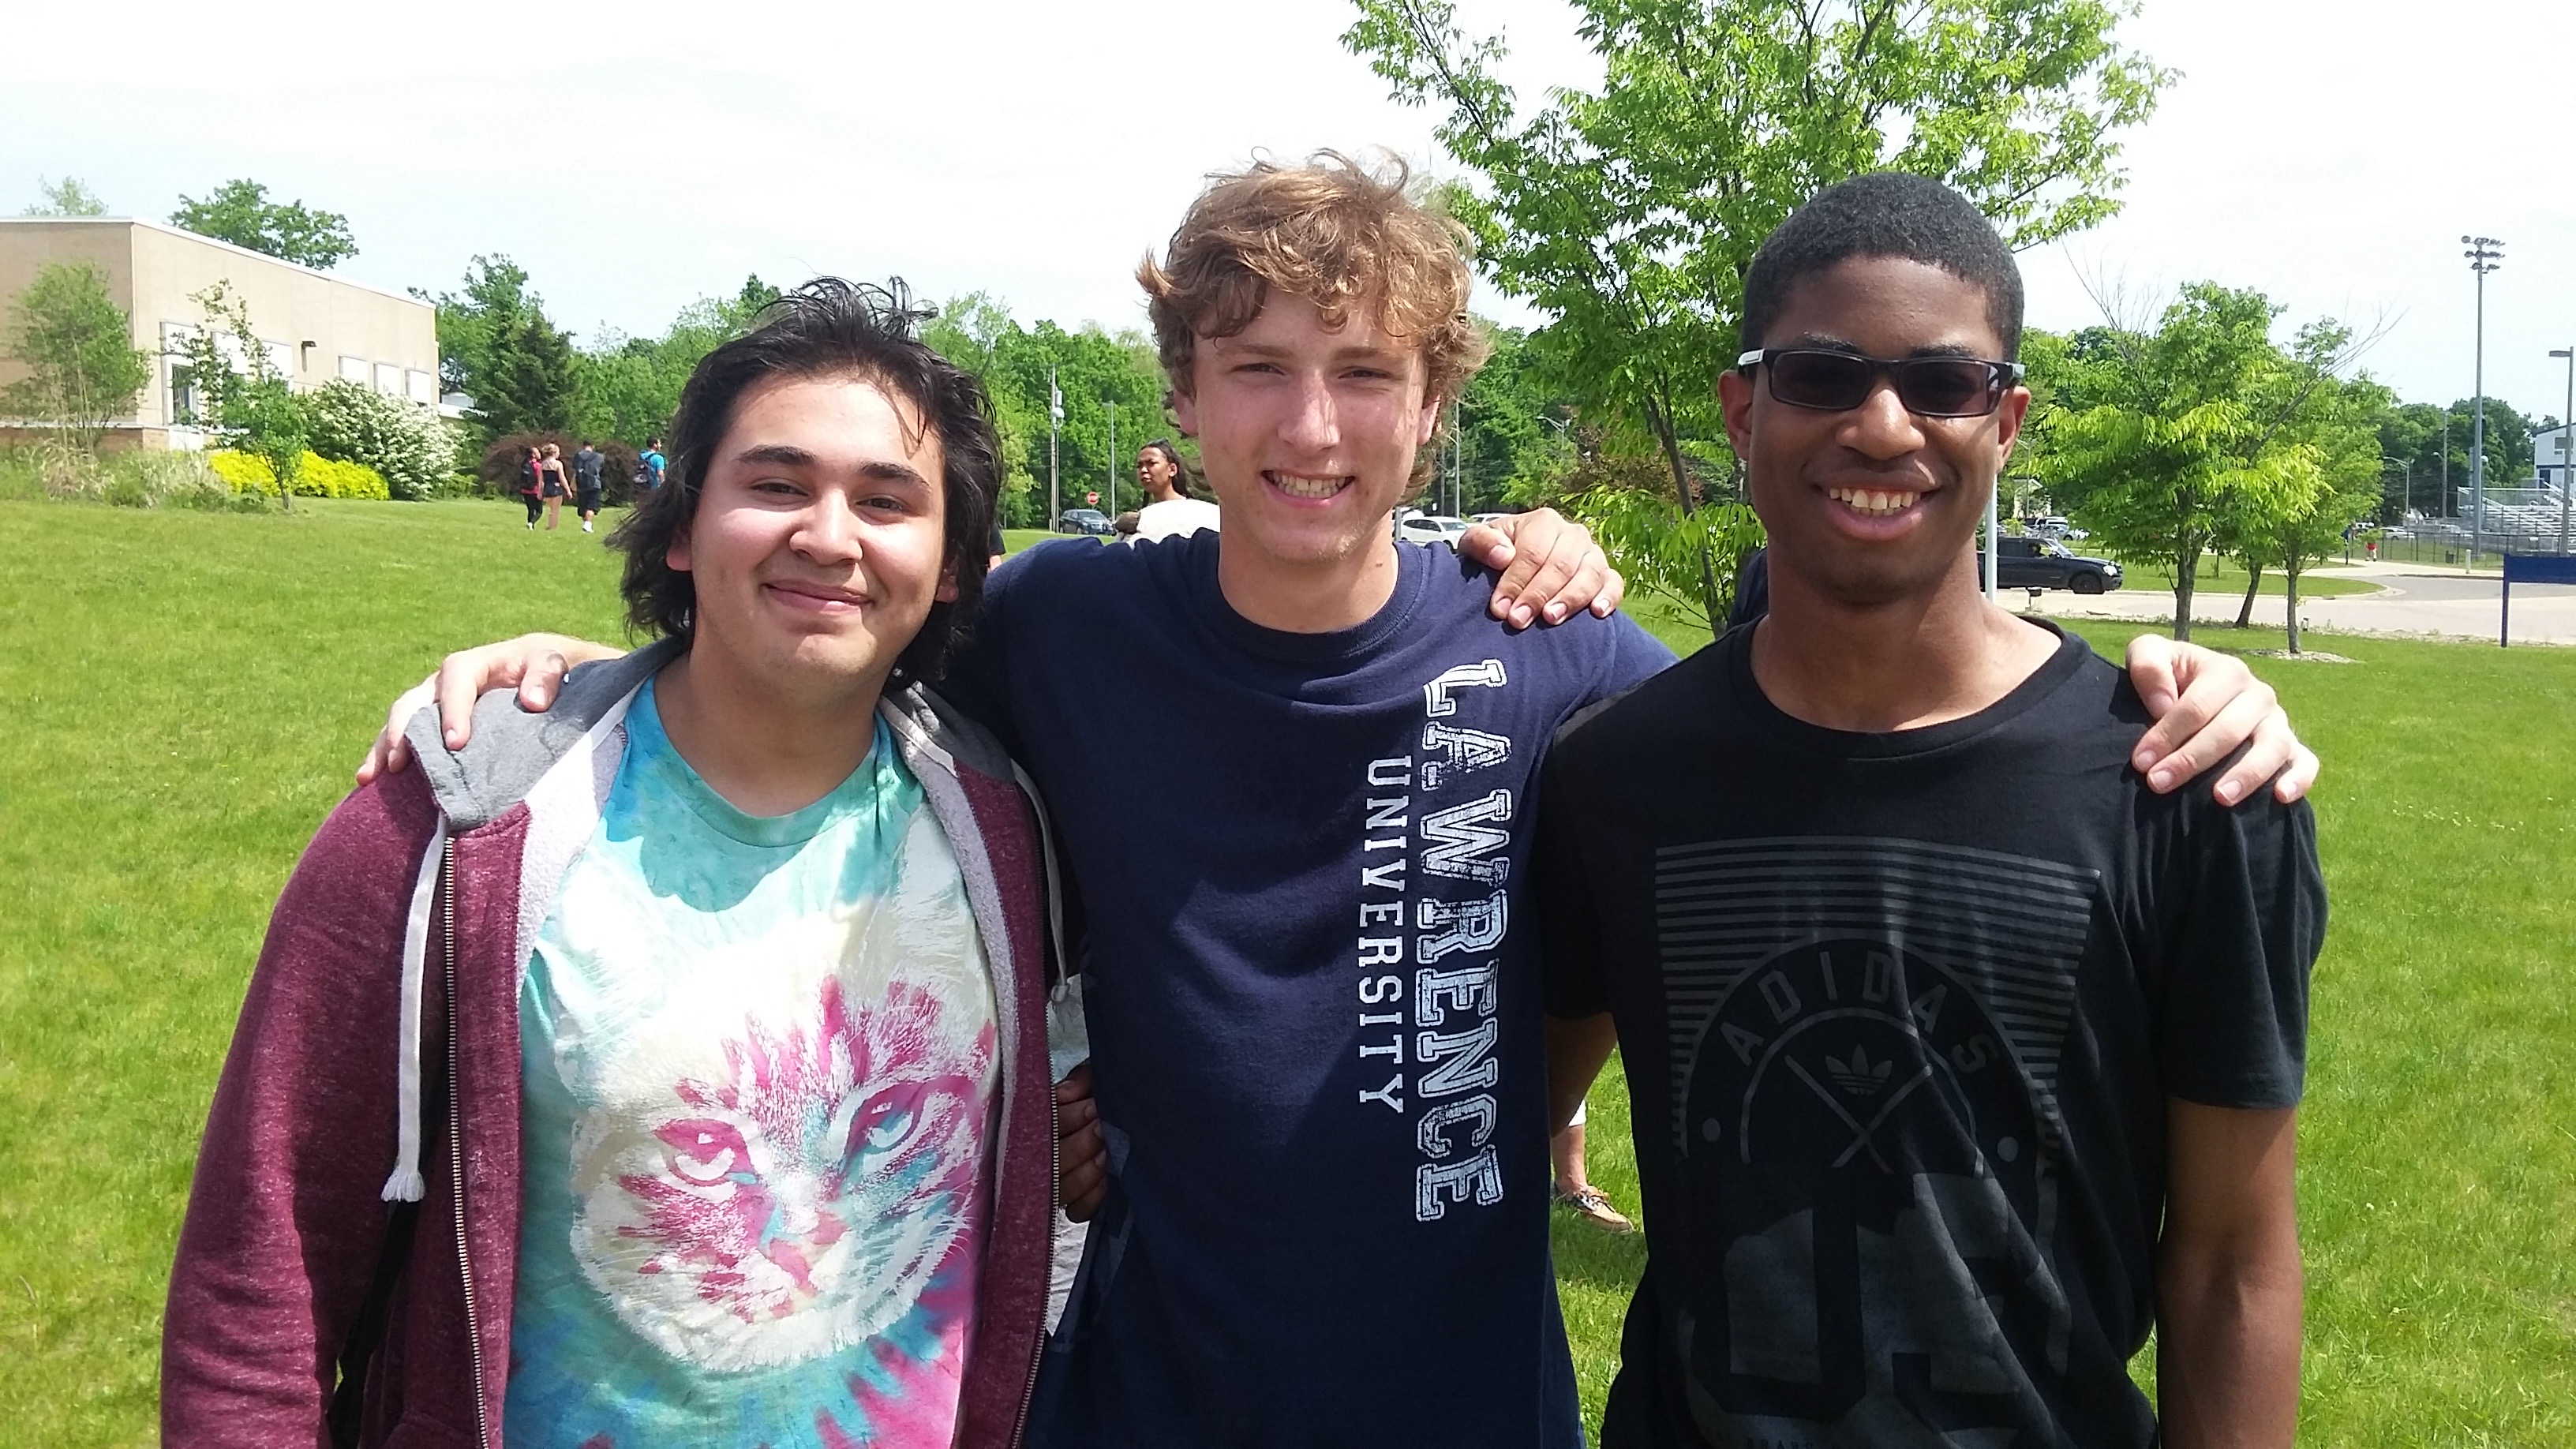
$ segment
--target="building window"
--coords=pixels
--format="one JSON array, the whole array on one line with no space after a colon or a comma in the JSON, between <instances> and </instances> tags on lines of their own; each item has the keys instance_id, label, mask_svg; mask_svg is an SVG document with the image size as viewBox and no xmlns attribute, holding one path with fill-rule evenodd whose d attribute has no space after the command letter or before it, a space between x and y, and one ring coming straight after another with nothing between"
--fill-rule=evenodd
<instances>
[{"instance_id":1,"label":"building window","mask_svg":"<svg viewBox=\"0 0 2576 1449\"><path fill-rule=\"evenodd\" d=\"M415 369L406 371L407 394L412 402L426 406L435 406L438 401L437 376L431 372Z\"/></svg>"},{"instance_id":2,"label":"building window","mask_svg":"<svg viewBox=\"0 0 2576 1449\"><path fill-rule=\"evenodd\" d=\"M380 393L395 396L402 396L402 368L395 364L378 362L374 366L374 389Z\"/></svg>"},{"instance_id":3,"label":"building window","mask_svg":"<svg viewBox=\"0 0 2576 1449\"><path fill-rule=\"evenodd\" d=\"M343 380L366 384L370 377L370 365L366 359L343 354L338 357L338 377Z\"/></svg>"}]
</instances>

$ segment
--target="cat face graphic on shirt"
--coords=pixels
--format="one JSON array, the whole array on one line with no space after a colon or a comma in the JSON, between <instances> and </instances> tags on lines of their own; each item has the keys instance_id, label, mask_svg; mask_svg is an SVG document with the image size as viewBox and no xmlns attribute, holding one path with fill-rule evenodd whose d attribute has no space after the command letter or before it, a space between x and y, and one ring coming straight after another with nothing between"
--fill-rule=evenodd
<instances>
[{"instance_id":1,"label":"cat face graphic on shirt","mask_svg":"<svg viewBox=\"0 0 2576 1449\"><path fill-rule=\"evenodd\" d=\"M630 1327L677 1357L717 1370L790 1364L860 1342L890 1325L923 1294L968 1221L980 1170L981 1098L995 1050L991 1025L953 1006L964 984L915 956L891 979L857 989L830 973L801 993L773 995L721 1032L683 1002L625 1057L609 1102L576 1136L574 1252L585 1273ZM759 971L761 962L730 953L706 969ZM891 911L857 924L858 935L894 930ZM847 959L903 959L893 953L856 950Z\"/></svg>"}]
</instances>

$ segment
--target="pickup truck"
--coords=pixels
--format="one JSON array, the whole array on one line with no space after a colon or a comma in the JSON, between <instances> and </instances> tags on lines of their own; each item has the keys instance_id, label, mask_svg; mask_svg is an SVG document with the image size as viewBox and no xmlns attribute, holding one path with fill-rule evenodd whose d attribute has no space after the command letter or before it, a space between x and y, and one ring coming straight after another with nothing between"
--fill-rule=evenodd
<instances>
[{"instance_id":1,"label":"pickup truck","mask_svg":"<svg viewBox=\"0 0 2576 1449\"><path fill-rule=\"evenodd\" d=\"M2098 594L2121 587L2123 573L2118 562L2077 555L2053 540L2028 536L2008 536L2001 539L1997 571L1998 589L2065 589L2080 594ZM1977 566L1982 579L1985 558L1980 551Z\"/></svg>"}]
</instances>

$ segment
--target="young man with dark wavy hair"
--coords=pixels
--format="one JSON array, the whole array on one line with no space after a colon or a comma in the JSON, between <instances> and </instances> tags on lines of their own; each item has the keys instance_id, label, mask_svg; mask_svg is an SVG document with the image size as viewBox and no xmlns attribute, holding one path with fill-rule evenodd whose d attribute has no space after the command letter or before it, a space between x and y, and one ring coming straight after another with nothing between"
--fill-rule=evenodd
<instances>
[{"instance_id":1,"label":"young man with dark wavy hair","mask_svg":"<svg viewBox=\"0 0 2576 1449\"><path fill-rule=\"evenodd\" d=\"M1046 1002L1050 905L1035 807L1000 748L923 683L955 648L980 591L999 470L981 387L916 339L900 295L821 281L784 297L756 329L705 358L681 398L671 476L618 531L629 619L659 643L575 675L547 716L488 700L468 748L417 738L423 767L363 785L322 826L280 901L212 1108L169 1292L161 1405L171 1444L1005 1445L1016 1438L1049 1304L1055 1193Z\"/></svg>"},{"instance_id":2,"label":"young man with dark wavy hair","mask_svg":"<svg viewBox=\"0 0 2576 1449\"><path fill-rule=\"evenodd\" d=\"M2009 250L1971 203L1933 180L1880 173L1824 189L1771 234L1746 276L1742 358L1721 382L1726 422L1770 542L1769 613L1562 733L1546 770L1537 864L1561 1121L1616 1034L1629 1078L1648 1249L1603 1427L1610 1449L1730 1449L1749 1444L2289 1445L2297 1420L2300 1272L2293 1194L2294 1115L2303 1079L2308 980L2326 920L2311 812L2260 793L2231 810L2197 790L2157 795L2130 767L2151 715L2128 679L2069 634L1996 608L1979 590L1972 537L2031 400L2020 384L2021 280ZM2153 1328L2159 1394L2152 1409L2127 1370Z\"/></svg>"},{"instance_id":3,"label":"young man with dark wavy hair","mask_svg":"<svg viewBox=\"0 0 2576 1449\"><path fill-rule=\"evenodd\" d=\"M1139 268L1181 427L1195 436L1222 528L1127 549L1067 543L1024 552L998 573L948 688L1004 736L1042 787L1076 887L1096 1101L1069 1105L1068 1197L1085 1202L1106 1182L1076 1291L1045 1362L1029 1439L1041 1445L1574 1445L1581 1421L1548 1258L1543 1065L1535 941L1514 924L1524 907L1531 789L1547 739L1569 714L1647 678L1671 655L1626 620L1583 612L1583 599L1525 598L1447 549L1394 543L1393 510L1421 486L1440 417L1484 357L1461 230L1407 195L1406 178L1331 157L1214 177L1163 253ZM568 641L538 640L455 657L440 676L443 700L528 676L542 694ZM1154 788L1102 765L1152 740Z\"/></svg>"}]
</instances>

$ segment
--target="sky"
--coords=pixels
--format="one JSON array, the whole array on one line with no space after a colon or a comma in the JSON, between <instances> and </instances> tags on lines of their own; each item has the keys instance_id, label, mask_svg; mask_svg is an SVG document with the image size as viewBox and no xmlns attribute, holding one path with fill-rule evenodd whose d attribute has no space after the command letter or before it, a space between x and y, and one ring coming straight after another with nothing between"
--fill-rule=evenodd
<instances>
[{"instance_id":1,"label":"sky","mask_svg":"<svg viewBox=\"0 0 2576 1449\"><path fill-rule=\"evenodd\" d=\"M348 217L361 251L338 270L379 287L454 289L474 254L506 254L528 270L551 315L587 342L611 331L656 334L693 298L732 292L749 272L782 284L820 273L905 279L926 298L987 291L1022 318L1142 326L1134 264L1165 239L1209 171L1323 148L1384 148L1439 171L1431 115L1391 103L1380 80L1339 46L1348 0L1270 0L1256 8L1163 0L886 6L771 0L578 6L547 0L456 0L431 9L250 0L98 6L31 0L9 22L18 55L99 58L14 71L0 91L0 215L37 201L39 177L79 176L119 214L158 218L237 175ZM2100 319L2086 281L2151 301L2200 279L2263 290L2286 309L2282 329L2329 314L2384 335L2358 365L2417 402L2472 393L2475 289L2459 236L2502 237L2506 262L2486 283L2486 390L2533 414L2562 412L2567 373L2547 350L2576 345L2576 5L2562 0L2472 0L2402 7L2377 0L2147 0L2121 39L2184 76L2125 145L2124 213L2087 233L2023 255L2033 326L2068 329ZM1533 105L1548 87L1597 84L1599 69L1558 0L1458 0L1461 24L1508 40L1504 77ZM1478 309L1509 323L1538 319L1483 288Z\"/></svg>"}]
</instances>

